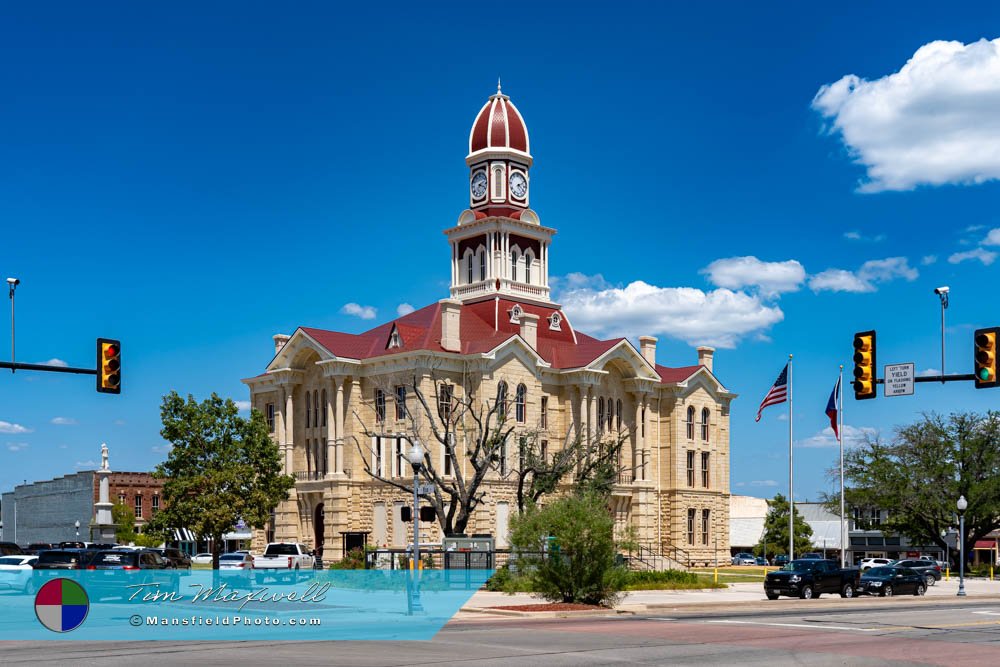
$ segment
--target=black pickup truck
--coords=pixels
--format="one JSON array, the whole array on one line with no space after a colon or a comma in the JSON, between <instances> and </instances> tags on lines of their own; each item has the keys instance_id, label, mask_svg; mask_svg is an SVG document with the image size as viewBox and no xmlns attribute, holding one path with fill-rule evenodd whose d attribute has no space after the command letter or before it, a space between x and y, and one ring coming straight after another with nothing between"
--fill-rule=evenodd
<instances>
[{"instance_id":1,"label":"black pickup truck","mask_svg":"<svg viewBox=\"0 0 1000 667\"><path fill-rule=\"evenodd\" d=\"M860 572L858 568L840 568L837 561L822 559L796 559L779 570L768 573L764 585L765 593L768 599L775 600L781 595L810 599L819 597L823 593L837 593L846 598L854 597L860 581Z\"/></svg>"}]
</instances>

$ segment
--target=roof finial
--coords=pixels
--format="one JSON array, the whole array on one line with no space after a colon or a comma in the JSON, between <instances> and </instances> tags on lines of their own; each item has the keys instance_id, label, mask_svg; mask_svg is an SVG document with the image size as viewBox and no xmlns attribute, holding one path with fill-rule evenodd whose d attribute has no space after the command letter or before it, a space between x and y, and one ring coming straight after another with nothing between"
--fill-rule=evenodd
<instances>
[{"instance_id":1,"label":"roof finial","mask_svg":"<svg viewBox=\"0 0 1000 667\"><path fill-rule=\"evenodd\" d=\"M501 78L499 74L498 73L498 78L497 93L498 95L502 94L501 91Z\"/></svg>"}]
</instances>

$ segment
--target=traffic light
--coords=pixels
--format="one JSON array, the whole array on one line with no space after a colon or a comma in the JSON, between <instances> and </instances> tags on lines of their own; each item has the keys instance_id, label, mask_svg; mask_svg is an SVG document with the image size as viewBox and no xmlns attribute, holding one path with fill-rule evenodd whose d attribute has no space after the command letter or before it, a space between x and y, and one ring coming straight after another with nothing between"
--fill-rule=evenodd
<instances>
[{"instance_id":1,"label":"traffic light","mask_svg":"<svg viewBox=\"0 0 1000 667\"><path fill-rule=\"evenodd\" d=\"M855 364L853 385L856 399L861 400L876 398L876 333L874 329L870 331L855 333L853 345L855 352L853 358Z\"/></svg>"},{"instance_id":2,"label":"traffic light","mask_svg":"<svg viewBox=\"0 0 1000 667\"><path fill-rule=\"evenodd\" d=\"M974 380L976 388L988 388L998 386L997 369L997 343L1000 327L976 330L974 334L974 361L975 375Z\"/></svg>"},{"instance_id":3,"label":"traffic light","mask_svg":"<svg viewBox=\"0 0 1000 667\"><path fill-rule=\"evenodd\" d=\"M419 508L419 517L421 521L426 522L432 522L436 520L436 509L432 506L423 506Z\"/></svg>"},{"instance_id":4,"label":"traffic light","mask_svg":"<svg viewBox=\"0 0 1000 667\"><path fill-rule=\"evenodd\" d=\"M412 508L406 505L400 507L401 522L412 522Z\"/></svg>"},{"instance_id":5,"label":"traffic light","mask_svg":"<svg viewBox=\"0 0 1000 667\"><path fill-rule=\"evenodd\" d=\"M97 391L103 393L120 394L121 374L121 350L119 341L110 339L98 338L97 343Z\"/></svg>"}]
</instances>

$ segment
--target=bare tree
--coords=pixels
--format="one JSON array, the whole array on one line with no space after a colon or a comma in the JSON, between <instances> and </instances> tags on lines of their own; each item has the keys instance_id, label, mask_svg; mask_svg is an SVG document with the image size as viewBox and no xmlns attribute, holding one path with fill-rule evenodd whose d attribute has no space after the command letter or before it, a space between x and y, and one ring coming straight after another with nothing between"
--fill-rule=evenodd
<instances>
[{"instance_id":1,"label":"bare tree","mask_svg":"<svg viewBox=\"0 0 1000 667\"><path fill-rule=\"evenodd\" d=\"M444 452L443 471L435 460L436 448L424 446L424 461L418 477L433 486L433 492L419 495L435 509L439 524L445 535L464 533L473 514L486 495L484 484L492 470L498 479L516 482L518 508L523 511L527 501L536 502L544 495L553 492L574 473L577 484L586 483L599 490L608 490L619 474L618 458L624 438L620 436L607 441L567 436L561 449L549 455L541 451L537 431L515 432L516 421L511 418L513 403L505 381L499 380L496 395L479 397L466 385L462 396L455 393L456 384L439 379L432 370L428 373L433 389L428 397L421 385L419 375L409 376L404 383L400 376L384 377L378 387L384 396L393 395L396 387L406 387L405 433L387 431L383 426L386 419L385 404L374 406L373 419L365 420L355 409L355 416L367 441L375 437L402 437L406 440L437 443ZM355 438L355 443L366 473L372 478L411 494L412 483L393 477L374 464L371 448ZM508 443L517 448L518 463L516 467L507 465Z\"/></svg>"}]
</instances>

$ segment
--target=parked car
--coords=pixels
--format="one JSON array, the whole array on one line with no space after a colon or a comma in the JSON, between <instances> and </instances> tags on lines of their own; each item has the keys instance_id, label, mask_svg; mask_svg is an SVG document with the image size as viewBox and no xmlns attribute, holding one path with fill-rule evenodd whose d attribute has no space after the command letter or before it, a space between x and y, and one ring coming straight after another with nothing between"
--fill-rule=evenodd
<instances>
[{"instance_id":1,"label":"parked car","mask_svg":"<svg viewBox=\"0 0 1000 667\"><path fill-rule=\"evenodd\" d=\"M269 543L266 547L263 555L254 559L254 568L257 572L259 578L264 573L272 574L281 579L297 579L301 570L314 570L315 559L311 552L303 543Z\"/></svg>"},{"instance_id":2,"label":"parked car","mask_svg":"<svg viewBox=\"0 0 1000 667\"><path fill-rule=\"evenodd\" d=\"M817 598L823 593L837 593L846 598L854 597L860 582L860 571L856 568L840 568L837 561L825 559L795 559L780 570L769 572L764 583L765 594L769 600L774 600L783 595L806 599Z\"/></svg>"},{"instance_id":3,"label":"parked car","mask_svg":"<svg viewBox=\"0 0 1000 667\"><path fill-rule=\"evenodd\" d=\"M115 549L98 552L86 567L87 570L125 570L129 571L148 570L160 570L171 569L169 563L157 553L150 549L136 551Z\"/></svg>"},{"instance_id":4,"label":"parked car","mask_svg":"<svg viewBox=\"0 0 1000 667\"><path fill-rule=\"evenodd\" d=\"M756 558L752 553L741 552L732 557L731 562L732 565L756 565Z\"/></svg>"},{"instance_id":5,"label":"parked car","mask_svg":"<svg viewBox=\"0 0 1000 667\"><path fill-rule=\"evenodd\" d=\"M800 555L800 559L824 559L824 556L822 554L815 552L811 552Z\"/></svg>"},{"instance_id":6,"label":"parked car","mask_svg":"<svg viewBox=\"0 0 1000 667\"><path fill-rule=\"evenodd\" d=\"M213 558L213 554L209 553L199 553L192 557L191 560L193 564L212 564Z\"/></svg>"},{"instance_id":7,"label":"parked car","mask_svg":"<svg viewBox=\"0 0 1000 667\"><path fill-rule=\"evenodd\" d=\"M768 562L767 559L761 556L757 556L759 557L756 557L756 563L754 563L758 566L768 566Z\"/></svg>"},{"instance_id":8,"label":"parked car","mask_svg":"<svg viewBox=\"0 0 1000 667\"><path fill-rule=\"evenodd\" d=\"M878 566L870 569L862 575L858 592L864 594L889 597L899 593L911 593L917 597L925 594L927 587L924 575L911 568L891 566Z\"/></svg>"},{"instance_id":9,"label":"parked car","mask_svg":"<svg viewBox=\"0 0 1000 667\"><path fill-rule=\"evenodd\" d=\"M942 578L941 567L935 562L931 562L915 559L900 559L889 564L893 567L913 569L923 575L927 586L932 586Z\"/></svg>"},{"instance_id":10,"label":"parked car","mask_svg":"<svg viewBox=\"0 0 1000 667\"><path fill-rule=\"evenodd\" d=\"M774 557L772 561L772 565L780 567L787 565L789 561L788 556L783 554L779 554Z\"/></svg>"},{"instance_id":11,"label":"parked car","mask_svg":"<svg viewBox=\"0 0 1000 667\"><path fill-rule=\"evenodd\" d=\"M871 557L869 558L863 558L860 562L859 566L862 572L864 572L874 567L889 565L892 561L892 559L876 557Z\"/></svg>"},{"instance_id":12,"label":"parked car","mask_svg":"<svg viewBox=\"0 0 1000 667\"><path fill-rule=\"evenodd\" d=\"M0 588L27 592L29 586L28 584L33 574L32 564L37 560L37 556L31 555L12 555L0 557Z\"/></svg>"},{"instance_id":13,"label":"parked car","mask_svg":"<svg viewBox=\"0 0 1000 667\"><path fill-rule=\"evenodd\" d=\"M152 550L158 553L173 567L179 569L191 569L192 565L192 558L180 550L175 548L158 548Z\"/></svg>"},{"instance_id":14,"label":"parked car","mask_svg":"<svg viewBox=\"0 0 1000 667\"><path fill-rule=\"evenodd\" d=\"M88 548L84 542L80 541L64 541L59 543L58 548L63 549L68 549L77 548L81 549Z\"/></svg>"},{"instance_id":15,"label":"parked car","mask_svg":"<svg viewBox=\"0 0 1000 667\"><path fill-rule=\"evenodd\" d=\"M85 569L97 552L93 550L77 548L42 550L33 564L33 570L62 570Z\"/></svg>"},{"instance_id":16,"label":"parked car","mask_svg":"<svg viewBox=\"0 0 1000 667\"><path fill-rule=\"evenodd\" d=\"M23 551L27 554L37 555L40 551L47 550L54 548L54 545L47 543L30 543Z\"/></svg>"},{"instance_id":17,"label":"parked car","mask_svg":"<svg viewBox=\"0 0 1000 667\"><path fill-rule=\"evenodd\" d=\"M15 555L23 555L24 553L20 546L13 542L0 542L0 556Z\"/></svg>"}]
</instances>

